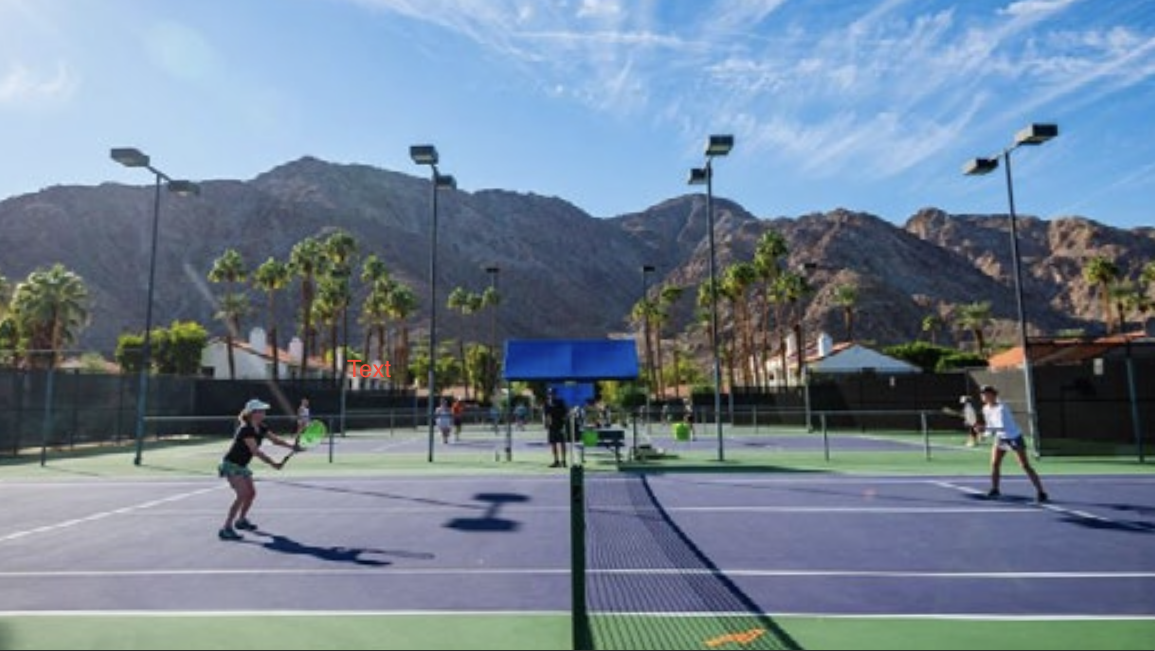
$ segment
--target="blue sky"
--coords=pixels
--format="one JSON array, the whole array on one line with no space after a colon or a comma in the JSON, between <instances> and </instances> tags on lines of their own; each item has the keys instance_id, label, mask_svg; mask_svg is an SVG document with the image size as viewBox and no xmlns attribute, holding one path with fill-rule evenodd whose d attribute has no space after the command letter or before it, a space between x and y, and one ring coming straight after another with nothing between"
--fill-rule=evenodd
<instances>
[{"instance_id":1,"label":"blue sky","mask_svg":"<svg viewBox=\"0 0 1155 651\"><path fill-rule=\"evenodd\" d=\"M0 199L58 184L149 183L140 173L109 161L109 147L137 146L170 176L194 179L246 179L305 155L426 176L408 157L409 144L436 143L443 165L465 191L499 188L564 198L598 218L633 212L694 190L685 184L689 168L703 164L702 146L710 133L734 134L735 150L715 163L715 194L738 201L758 217L789 217L841 207L866 211L898 224L924 206L956 213L1006 213L1007 202L1002 174L973 179L960 173L967 158L998 153L1029 122L1057 122L1060 138L1012 153L1018 211L1050 219L1075 214L1118 227L1155 226L1155 2L1148 0L903 1L779 0L0 0Z\"/></svg>"}]
</instances>

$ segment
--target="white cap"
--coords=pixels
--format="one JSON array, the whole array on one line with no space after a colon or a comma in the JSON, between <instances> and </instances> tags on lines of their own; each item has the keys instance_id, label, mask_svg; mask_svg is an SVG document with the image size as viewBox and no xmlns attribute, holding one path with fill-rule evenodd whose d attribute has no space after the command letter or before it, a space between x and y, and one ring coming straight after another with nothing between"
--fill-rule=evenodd
<instances>
[{"instance_id":1,"label":"white cap","mask_svg":"<svg viewBox=\"0 0 1155 651\"><path fill-rule=\"evenodd\" d=\"M270 407L270 405L258 399L251 399L246 403L243 411L247 414L257 411L267 411Z\"/></svg>"}]
</instances>

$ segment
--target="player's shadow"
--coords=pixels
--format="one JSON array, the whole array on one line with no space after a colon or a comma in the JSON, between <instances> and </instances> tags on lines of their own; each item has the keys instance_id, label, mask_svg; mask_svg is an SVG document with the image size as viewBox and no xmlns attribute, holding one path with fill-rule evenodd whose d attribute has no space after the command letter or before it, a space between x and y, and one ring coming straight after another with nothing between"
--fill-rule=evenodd
<instances>
[{"instance_id":1,"label":"player's shadow","mask_svg":"<svg viewBox=\"0 0 1155 651\"><path fill-rule=\"evenodd\" d=\"M300 481L262 478L261 481L308 490L375 497L417 503L437 507L443 506L459 508L479 508L475 505L467 503L373 490L360 489L311 483L307 481Z\"/></svg>"},{"instance_id":2,"label":"player's shadow","mask_svg":"<svg viewBox=\"0 0 1155 651\"><path fill-rule=\"evenodd\" d=\"M265 537L266 540L253 542L271 551L287 554L311 556L324 561L346 563L364 566L381 567L391 565L390 561L363 557L368 554L383 555L405 555L411 557L432 558L432 554L415 554L407 552L396 552L378 549L335 546L317 546L304 543L286 536L259 531L255 534Z\"/></svg>"},{"instance_id":3,"label":"player's shadow","mask_svg":"<svg viewBox=\"0 0 1155 651\"><path fill-rule=\"evenodd\" d=\"M530 498L525 495L514 493L479 493L474 496L475 500L488 503L483 514L477 517L461 517L451 519L445 526L452 529L470 532L509 532L516 531L520 526L520 522L501 517L498 513L502 504L527 502Z\"/></svg>"},{"instance_id":4,"label":"player's shadow","mask_svg":"<svg viewBox=\"0 0 1155 651\"><path fill-rule=\"evenodd\" d=\"M1059 515L1062 522L1100 531L1121 531L1134 533L1155 534L1155 523L1138 519L1128 519L1101 517L1079 509L1071 508L1082 504L1068 502L1054 508L1048 508L1047 504L1039 504L1032 498L1024 496L1013 496L1003 495L995 499L979 494L973 494L972 499L994 504L998 503L1017 506L1028 506L1033 505ZM1095 504L1094 506L1110 507L1119 510L1130 510L1129 506L1110 504Z\"/></svg>"}]
</instances>

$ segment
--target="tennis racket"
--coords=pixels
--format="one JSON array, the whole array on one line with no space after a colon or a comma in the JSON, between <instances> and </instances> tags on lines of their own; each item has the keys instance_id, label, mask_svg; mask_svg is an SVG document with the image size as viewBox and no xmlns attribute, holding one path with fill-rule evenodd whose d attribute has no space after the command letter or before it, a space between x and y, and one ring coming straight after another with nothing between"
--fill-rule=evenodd
<instances>
[{"instance_id":1,"label":"tennis racket","mask_svg":"<svg viewBox=\"0 0 1155 651\"><path fill-rule=\"evenodd\" d=\"M328 434L327 428L323 422L319 420L312 421L298 433L294 442L294 449L284 459L285 463L295 454L300 451L305 451L313 447L324 440Z\"/></svg>"},{"instance_id":2,"label":"tennis racket","mask_svg":"<svg viewBox=\"0 0 1155 651\"><path fill-rule=\"evenodd\" d=\"M956 409L949 407L944 406L941 411L945 414L951 416L962 418L963 414L961 410Z\"/></svg>"}]
</instances>

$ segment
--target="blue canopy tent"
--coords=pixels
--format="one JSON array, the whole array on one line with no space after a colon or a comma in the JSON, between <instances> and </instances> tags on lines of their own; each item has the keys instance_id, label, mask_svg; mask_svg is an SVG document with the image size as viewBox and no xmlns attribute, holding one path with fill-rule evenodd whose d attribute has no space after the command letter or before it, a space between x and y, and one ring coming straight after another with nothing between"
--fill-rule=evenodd
<instances>
[{"instance_id":1,"label":"blue canopy tent","mask_svg":"<svg viewBox=\"0 0 1155 651\"><path fill-rule=\"evenodd\" d=\"M508 340L505 345L504 380L511 381L577 382L592 382L602 380L636 380L639 375L638 357L635 342L631 340Z\"/></svg>"},{"instance_id":2,"label":"blue canopy tent","mask_svg":"<svg viewBox=\"0 0 1155 651\"><path fill-rule=\"evenodd\" d=\"M505 381L540 381L556 386L561 390L583 396L582 385L589 386L589 396L592 397L592 383L601 380L614 380L633 381L639 377L639 364L635 342L631 340L602 340L509 340L505 342L503 377ZM507 428L506 450L507 460L511 457L512 426ZM567 398L565 393L559 393L568 404L581 404Z\"/></svg>"},{"instance_id":3,"label":"blue canopy tent","mask_svg":"<svg viewBox=\"0 0 1155 651\"><path fill-rule=\"evenodd\" d=\"M567 406L575 406L582 405L591 400L595 397L595 387L593 383L589 382L583 382L581 383L552 383L548 386L554 393L558 397L564 401Z\"/></svg>"}]
</instances>

